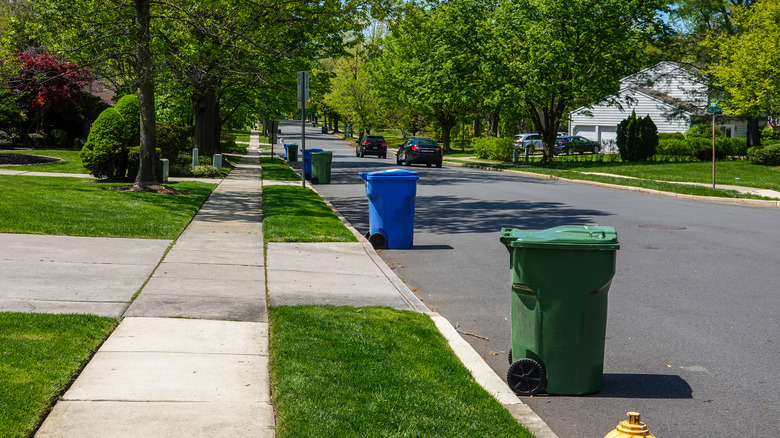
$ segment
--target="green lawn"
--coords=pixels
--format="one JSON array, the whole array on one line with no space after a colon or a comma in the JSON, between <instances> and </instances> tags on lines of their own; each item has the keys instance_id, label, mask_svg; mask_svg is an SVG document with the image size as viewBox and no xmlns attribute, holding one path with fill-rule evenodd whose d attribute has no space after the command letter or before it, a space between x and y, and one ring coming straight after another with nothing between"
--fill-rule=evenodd
<instances>
[{"instance_id":1,"label":"green lawn","mask_svg":"<svg viewBox=\"0 0 780 438\"><path fill-rule=\"evenodd\" d=\"M127 237L165 239L175 239L187 225L216 185L196 182L170 183L166 185L185 193L181 195L171 195L109 190L124 184L114 183L96 183L75 178L53 177L0 176L0 232L13 233L48 234L105 237Z\"/></svg>"},{"instance_id":2,"label":"green lawn","mask_svg":"<svg viewBox=\"0 0 780 438\"><path fill-rule=\"evenodd\" d=\"M330 208L316 193L309 189L298 186L264 185L263 190L263 229L266 242L356 242L357 240Z\"/></svg>"},{"instance_id":3,"label":"green lawn","mask_svg":"<svg viewBox=\"0 0 780 438\"><path fill-rule=\"evenodd\" d=\"M83 167L81 159L79 155L80 150L62 149L39 149L35 150L21 150L5 151L12 153L31 155L36 155L60 158L64 160L57 163L27 166L3 166L2 169L22 170L38 172L65 173L89 174L89 171Z\"/></svg>"},{"instance_id":4,"label":"green lawn","mask_svg":"<svg viewBox=\"0 0 780 438\"><path fill-rule=\"evenodd\" d=\"M562 160L559 168L583 172L601 172L647 179L670 181L708 183L712 183L712 163L699 161L681 162L610 163L567 162ZM716 161L716 184L740 185L750 187L780 190L780 167L757 165L745 160Z\"/></svg>"},{"instance_id":5,"label":"green lawn","mask_svg":"<svg viewBox=\"0 0 780 438\"><path fill-rule=\"evenodd\" d=\"M520 437L532 437L497 401L480 387L457 358L430 318L422 314L385 308L363 308L318 306L270 307L270 373L277 419L277 436L281 438L300 437Z\"/></svg>"},{"instance_id":6,"label":"green lawn","mask_svg":"<svg viewBox=\"0 0 780 438\"><path fill-rule=\"evenodd\" d=\"M558 156L555 163L544 164L540 163L541 156L534 156L527 165L521 160L517 165L481 160L477 163L465 160L456 155L448 155L449 160L469 165L475 165L500 169L513 169L522 171L556 176L569 179L595 181L613 184L640 187L676 193L706 196L758 199L753 195L741 195L733 190L714 189L704 186L677 184L671 182L682 182L712 184L712 163L674 157L658 157L653 161L634 163L620 161L619 155L603 154L596 155L586 154L571 156ZM716 162L716 185L731 185L776 190L780 191L780 167L756 165L746 160L726 160ZM631 177L640 179L631 179L598 175L590 175L586 173L603 173Z\"/></svg>"},{"instance_id":7,"label":"green lawn","mask_svg":"<svg viewBox=\"0 0 780 438\"><path fill-rule=\"evenodd\" d=\"M292 181L301 180L301 176L294 172L283 160L278 157L261 157L262 176L263 180L269 180Z\"/></svg>"},{"instance_id":8,"label":"green lawn","mask_svg":"<svg viewBox=\"0 0 780 438\"><path fill-rule=\"evenodd\" d=\"M0 313L0 437L22 438L31 436L58 397L87 362L93 353L117 325L116 319L85 315L57 315L10 313Z\"/></svg>"}]
</instances>

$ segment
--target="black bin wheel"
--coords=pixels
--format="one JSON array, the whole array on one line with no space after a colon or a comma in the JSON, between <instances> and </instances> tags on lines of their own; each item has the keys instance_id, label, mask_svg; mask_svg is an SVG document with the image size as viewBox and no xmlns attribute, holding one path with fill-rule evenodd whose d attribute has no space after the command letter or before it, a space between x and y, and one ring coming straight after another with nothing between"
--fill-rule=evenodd
<instances>
[{"instance_id":1,"label":"black bin wheel","mask_svg":"<svg viewBox=\"0 0 780 438\"><path fill-rule=\"evenodd\" d=\"M385 248L386 244L386 239L384 235L380 233L373 233L368 236L368 241L371 243L373 248L377 249L381 249Z\"/></svg>"},{"instance_id":2,"label":"black bin wheel","mask_svg":"<svg viewBox=\"0 0 780 438\"><path fill-rule=\"evenodd\" d=\"M510 364L507 374L507 382L510 388L518 395L524 396L535 395L545 390L545 373L544 369L540 363L533 359L527 358L522 358Z\"/></svg>"}]
</instances>

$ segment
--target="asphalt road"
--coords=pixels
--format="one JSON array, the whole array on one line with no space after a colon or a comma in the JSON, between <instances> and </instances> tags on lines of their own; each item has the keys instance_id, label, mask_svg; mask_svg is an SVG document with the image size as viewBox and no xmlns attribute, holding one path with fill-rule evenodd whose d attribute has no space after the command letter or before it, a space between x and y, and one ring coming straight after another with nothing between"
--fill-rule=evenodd
<instances>
[{"instance_id":1,"label":"asphalt road","mask_svg":"<svg viewBox=\"0 0 780 438\"><path fill-rule=\"evenodd\" d=\"M617 258L617 271L610 289L603 390L590 396L539 396L523 399L561 437L601 437L615 427L628 411L638 411L655 436L678 437L780 436L780 346L777 338L780 334L780 210L692 201L445 165L442 169L414 166L408 169L419 172L416 203L414 248L409 250L384 250L379 253L426 303L453 323L499 375L504 376L508 365L506 357L510 343L509 300L509 253L499 241L500 228L541 229L561 225L594 223L616 227L621 245ZM332 136L318 134L320 128L307 128L307 146L334 151L331 184L316 187L360 232L368 231L368 210L363 181L356 172L397 168L392 152L385 160L374 157L357 158L348 143ZM300 125L283 125L286 140L299 142Z\"/></svg>"}]
</instances>

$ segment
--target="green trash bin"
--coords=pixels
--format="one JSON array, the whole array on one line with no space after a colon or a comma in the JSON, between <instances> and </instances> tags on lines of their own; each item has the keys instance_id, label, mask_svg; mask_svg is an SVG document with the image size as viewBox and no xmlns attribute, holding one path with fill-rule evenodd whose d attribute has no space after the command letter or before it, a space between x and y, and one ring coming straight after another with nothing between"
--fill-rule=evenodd
<instances>
[{"instance_id":1,"label":"green trash bin","mask_svg":"<svg viewBox=\"0 0 780 438\"><path fill-rule=\"evenodd\" d=\"M298 156L298 145L295 143L285 143L284 145L288 162L297 162Z\"/></svg>"},{"instance_id":2,"label":"green trash bin","mask_svg":"<svg viewBox=\"0 0 780 438\"><path fill-rule=\"evenodd\" d=\"M323 184L330 184L331 177L332 151L321 151L319 152L313 152L310 154L311 158L312 173L311 178L312 183Z\"/></svg>"},{"instance_id":3,"label":"green trash bin","mask_svg":"<svg viewBox=\"0 0 780 438\"><path fill-rule=\"evenodd\" d=\"M615 228L606 226L589 225L585 226L562 226L540 231L526 231L509 228L502 228L500 240L510 252L510 266L512 271L511 308L512 348L509 355L510 366L507 375L507 383L518 395L533 395L542 391L551 394L581 395L601 391L602 383L607 313L607 295L615 271L616 255L619 245Z\"/></svg>"}]
</instances>

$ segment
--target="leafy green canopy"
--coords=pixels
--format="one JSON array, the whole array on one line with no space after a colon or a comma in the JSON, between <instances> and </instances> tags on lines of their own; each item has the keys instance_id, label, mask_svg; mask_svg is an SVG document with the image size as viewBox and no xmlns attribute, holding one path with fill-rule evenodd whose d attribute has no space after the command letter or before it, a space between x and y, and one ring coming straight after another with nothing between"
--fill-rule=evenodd
<instances>
[{"instance_id":1,"label":"leafy green canopy","mask_svg":"<svg viewBox=\"0 0 780 438\"><path fill-rule=\"evenodd\" d=\"M780 114L780 41L777 37L780 32L780 4L776 1L757 2L753 7L742 6L734 8L733 23L737 30L736 34L726 34L710 38L706 43L719 57L719 62L712 65L710 71L713 75L716 83L725 90L727 97L722 103L724 113L747 117L757 117L762 113L768 113L774 116Z\"/></svg>"},{"instance_id":2,"label":"leafy green canopy","mask_svg":"<svg viewBox=\"0 0 780 438\"><path fill-rule=\"evenodd\" d=\"M586 106L603 101L618 91L620 79L642 67L644 50L663 29L656 17L657 10L661 5L652 1L597 0L501 0L493 16L493 43L487 47L489 55L502 66L501 75L504 79L503 91L516 99L533 122L545 142L545 159L552 160L558 126L564 113L580 106Z\"/></svg>"}]
</instances>

